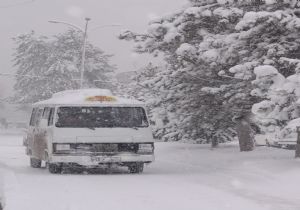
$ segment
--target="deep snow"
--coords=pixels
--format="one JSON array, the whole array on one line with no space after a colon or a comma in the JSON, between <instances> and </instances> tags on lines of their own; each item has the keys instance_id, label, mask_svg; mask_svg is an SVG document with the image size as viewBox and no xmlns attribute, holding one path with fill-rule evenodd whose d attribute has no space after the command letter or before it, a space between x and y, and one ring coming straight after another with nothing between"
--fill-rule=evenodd
<instances>
[{"instance_id":1,"label":"deep snow","mask_svg":"<svg viewBox=\"0 0 300 210\"><path fill-rule=\"evenodd\" d=\"M124 173L72 174L54 175L43 169L33 169L29 167L29 159L25 155L21 136L4 135L0 137L0 196L4 197L5 210L96 210L101 209L110 210L151 210L182 210L186 209L225 210L300 210L300 183L299 179L300 173L300 161L294 159L294 152L289 150L282 150L273 148L259 147L253 152L245 153L240 153L237 144L230 144L222 145L217 149L211 150L209 146L175 143L156 143L156 162L146 167L144 174L135 175Z\"/></svg>"}]
</instances>

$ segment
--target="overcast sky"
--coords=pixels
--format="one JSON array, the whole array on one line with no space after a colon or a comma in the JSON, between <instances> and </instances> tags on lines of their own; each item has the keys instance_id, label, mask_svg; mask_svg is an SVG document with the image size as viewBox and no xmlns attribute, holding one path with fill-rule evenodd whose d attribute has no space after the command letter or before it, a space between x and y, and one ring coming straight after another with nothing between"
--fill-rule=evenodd
<instances>
[{"instance_id":1,"label":"overcast sky","mask_svg":"<svg viewBox=\"0 0 300 210\"><path fill-rule=\"evenodd\" d=\"M0 59L1 67L1 73L9 73L13 71L11 60L14 46L11 38L19 34L28 32L34 29L38 34L49 35L65 31L67 26L63 25L48 23L48 20L59 20L69 22L83 27L84 23L84 17L89 17L92 19L90 23L90 28L108 24L122 24L121 28L110 28L96 29L89 34L89 39L92 43L101 48L108 53L116 55L112 58L112 63L117 65L120 72L134 70L135 67L139 67L149 61L149 58L144 56L137 56L132 53L132 43L128 43L124 41L119 41L116 37L119 33L121 29L128 29L139 32L145 31L148 23L152 18L175 11L185 5L187 0L34 0L0 0L0 21L1 31L0 35L1 41ZM0 76L0 96L6 96L11 93L12 78Z\"/></svg>"}]
</instances>

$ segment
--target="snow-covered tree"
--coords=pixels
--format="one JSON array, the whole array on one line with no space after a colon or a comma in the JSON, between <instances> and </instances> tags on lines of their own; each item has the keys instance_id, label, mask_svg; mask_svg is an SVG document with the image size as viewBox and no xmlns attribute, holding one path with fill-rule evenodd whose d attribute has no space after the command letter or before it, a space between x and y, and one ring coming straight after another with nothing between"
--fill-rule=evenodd
<instances>
[{"instance_id":1,"label":"snow-covered tree","mask_svg":"<svg viewBox=\"0 0 300 210\"><path fill-rule=\"evenodd\" d=\"M75 30L69 30L66 32L52 37L40 36L36 36L34 32L20 35L14 38L16 46L14 54L14 64L17 69L16 83L14 87L15 91L15 101L19 103L30 103L50 97L53 93L68 89L75 89L79 87L81 57L82 45L82 33ZM111 86L110 78L109 74L113 72L115 67L108 62L111 55L105 54L102 50L88 43L86 47L86 56L84 78L84 83L85 87L95 87L106 88Z\"/></svg>"},{"instance_id":2,"label":"snow-covered tree","mask_svg":"<svg viewBox=\"0 0 300 210\"><path fill-rule=\"evenodd\" d=\"M289 76L297 68L296 64L287 59L297 59L299 48L299 19L297 15L297 1L262 1L218 0L190 0L190 4L180 11L153 21L149 24L147 33L141 34L126 31L120 35L120 39L133 40L137 43L135 49L139 53L163 54L169 66L156 77L159 81L157 89L164 94L163 103L166 104L168 113L172 115L172 125L165 136L175 139L192 139L205 142L215 136L223 141L231 138L235 124L231 119L249 119L252 105L258 102L257 95L250 95L254 87L251 81L255 79L254 68L266 64L272 64L283 76Z\"/></svg>"}]
</instances>

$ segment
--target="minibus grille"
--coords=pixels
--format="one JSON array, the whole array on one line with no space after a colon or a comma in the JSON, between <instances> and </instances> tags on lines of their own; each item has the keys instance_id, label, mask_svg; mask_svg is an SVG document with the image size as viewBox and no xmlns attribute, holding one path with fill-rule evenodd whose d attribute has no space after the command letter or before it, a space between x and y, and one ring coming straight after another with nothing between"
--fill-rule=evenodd
<instances>
[{"instance_id":1,"label":"minibus grille","mask_svg":"<svg viewBox=\"0 0 300 210\"><path fill-rule=\"evenodd\" d=\"M118 144L92 144L91 147L91 152L98 152L96 153L100 152L109 153L114 153L119 151L118 148Z\"/></svg>"},{"instance_id":2,"label":"minibus grille","mask_svg":"<svg viewBox=\"0 0 300 210\"><path fill-rule=\"evenodd\" d=\"M65 153L78 154L107 154L126 153L137 153L138 149L138 144L136 143L96 143L92 144L86 143L78 143L76 144L70 144L70 150L68 151L55 151L55 153L62 153L67 154Z\"/></svg>"}]
</instances>

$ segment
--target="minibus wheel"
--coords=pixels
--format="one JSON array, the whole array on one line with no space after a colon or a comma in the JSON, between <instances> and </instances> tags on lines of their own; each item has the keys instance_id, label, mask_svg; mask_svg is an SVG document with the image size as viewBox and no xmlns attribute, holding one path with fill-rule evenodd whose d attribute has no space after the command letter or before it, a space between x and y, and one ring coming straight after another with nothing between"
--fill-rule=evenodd
<instances>
[{"instance_id":1,"label":"minibus wheel","mask_svg":"<svg viewBox=\"0 0 300 210\"><path fill-rule=\"evenodd\" d=\"M132 173L142 173L144 168L144 163L132 163L134 164L130 164L128 167L128 168L131 174Z\"/></svg>"},{"instance_id":2,"label":"minibus wheel","mask_svg":"<svg viewBox=\"0 0 300 210\"><path fill-rule=\"evenodd\" d=\"M48 168L49 172L53 174L57 174L62 172L62 165L57 163L48 163Z\"/></svg>"},{"instance_id":3,"label":"minibus wheel","mask_svg":"<svg viewBox=\"0 0 300 210\"><path fill-rule=\"evenodd\" d=\"M41 166L41 160L40 160L36 158L30 157L30 166L33 168L40 168Z\"/></svg>"}]
</instances>

